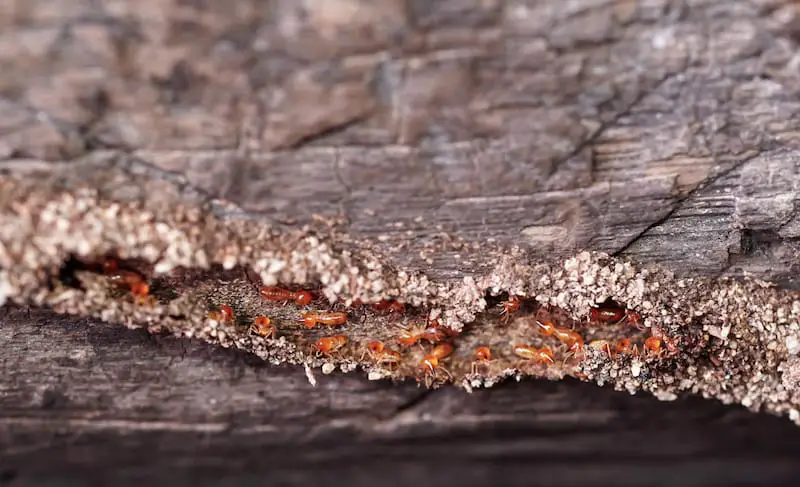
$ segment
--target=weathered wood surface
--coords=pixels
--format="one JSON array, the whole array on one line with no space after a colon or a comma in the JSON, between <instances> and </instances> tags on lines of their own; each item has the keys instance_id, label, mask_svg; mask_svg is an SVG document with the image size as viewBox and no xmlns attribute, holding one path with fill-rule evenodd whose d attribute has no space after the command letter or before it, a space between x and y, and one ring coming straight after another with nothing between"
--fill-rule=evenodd
<instances>
[{"instance_id":1,"label":"weathered wood surface","mask_svg":"<svg viewBox=\"0 0 800 487\"><path fill-rule=\"evenodd\" d=\"M419 251L444 231L470 239L495 239L529 246L533 254L569 253L579 248L602 250L668 266L681 274L760 276L796 288L800 251L798 131L797 6L790 1L402 1L236 2L236 9L215 2L163 0L145 2L0 0L0 158L5 171L95 157L158 177L166 171L186 180L187 190L222 196L264 217L291 224L308 222L313 214L342 215L351 234L411 245L402 253L403 261L441 277L458 277L482 263L459 250L430 256ZM304 479L314 464L355 485L373 482L379 470L387 483L422 479L485 483L503 473L519 479L535 474L554 484L670 482L676 478L699 485L732 485L735 480L778 480L795 473L797 431L787 422L695 400L664 404L576 384L523 383L473 394L447 390L421 396L415 386L389 386L347 377L318 377L321 387L311 388L300 371L265 368L225 351L36 314L2 318L4 353L2 408L4 478L30 479L36 467L58 472L81 465L97 475L144 475L203 464L202 472L266 472L288 481Z\"/></svg>"}]
</instances>

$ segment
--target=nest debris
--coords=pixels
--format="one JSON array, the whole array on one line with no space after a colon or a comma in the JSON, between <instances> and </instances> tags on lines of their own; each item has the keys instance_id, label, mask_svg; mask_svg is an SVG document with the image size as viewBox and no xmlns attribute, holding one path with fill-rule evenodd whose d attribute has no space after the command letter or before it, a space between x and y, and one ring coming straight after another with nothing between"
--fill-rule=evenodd
<instances>
[{"instance_id":1,"label":"nest debris","mask_svg":"<svg viewBox=\"0 0 800 487\"><path fill-rule=\"evenodd\" d=\"M491 386L509 377L533 376L554 379L570 376L627 391L648 391L667 401L685 391L786 416L800 425L800 296L756 280L677 278L664 268L645 267L587 251L559 261L531 262L521 249L480 246L482 257L494 266L480 274L444 282L429 278L425 273L392 265L393 258L371 242L356 241L328 227L285 230L246 217L218 200L197 204L184 198L111 197L92 184L75 184L53 176L45 178L0 178L0 303L40 306L71 315L90 316L159 333L198 338L217 345L245 350L273 363L293 363L325 372L364 370L371 379L415 379L435 388L449 381L466 389ZM392 343L400 331L434 318L451 336L454 353L441 361L447 373L431 375L420 367L431 346L392 347L402 353L400 361L385 364L369 353L370 341ZM577 355L536 327L542 316L582 335L587 343L631 338L639 344L655 332L678 346L676 354L611 355L601 348L587 346ZM69 270L68 262L91 263L112 255L148 281L153 300L142 303L87 265ZM641 315L644 331L637 331L624 322L602 327L588 318L591 307L604 302L615 302ZM316 300L305 307L263 300L258 290L260 285L279 285L312 290ZM305 328L300 321L304 312L347 311L349 322L333 331L324 327ZM523 361L512 352L516 343L555 350L554 364ZM331 334L346 336L346 345L332 353L322 354L312 345ZM268 316L278 332L268 339L252 332L250 325L257 316ZM499 317L497 305L514 295L526 298L505 324ZM380 312L368 305L385 299L406 303L403 313ZM477 364L473 352L482 345L492 349L492 360ZM234 319L210 319L208 313L230 305Z\"/></svg>"}]
</instances>

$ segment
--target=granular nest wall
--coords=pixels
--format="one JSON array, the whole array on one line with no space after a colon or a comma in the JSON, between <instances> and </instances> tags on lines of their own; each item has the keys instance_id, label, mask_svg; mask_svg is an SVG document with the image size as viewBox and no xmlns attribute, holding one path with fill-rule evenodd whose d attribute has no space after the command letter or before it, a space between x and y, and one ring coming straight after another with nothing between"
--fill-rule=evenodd
<instances>
[{"instance_id":1,"label":"granular nest wall","mask_svg":"<svg viewBox=\"0 0 800 487\"><path fill-rule=\"evenodd\" d=\"M743 279L678 278L662 268L643 267L599 253L582 252L567 258L538 261L521 249L496 246L464 247L487 271L453 280L439 279L393 264L392 256L365 240L355 240L324 224L291 230L259 222L231 205L180 194L167 182L157 198L142 199L133 194L103 192L111 180L124 187L135 175L103 169L89 185L72 181L67 168L20 179L5 176L0 182L0 302L47 307L64 314L89 316L153 332L200 338L211 343L245 350L273 363L287 362L305 366L311 381L316 367L324 373L362 371L372 379L415 380L429 388L451 383L467 389L494 385L509 377L535 376L556 379L568 376L633 392L645 390L666 401L685 391L758 410L784 414L800 424L800 359L800 296L759 281ZM273 286L311 293L311 302L296 303L294 297L270 301L260 292ZM315 317L344 316L343 323L302 323L310 312ZM137 293L128 277L147 286Z\"/></svg>"}]
</instances>

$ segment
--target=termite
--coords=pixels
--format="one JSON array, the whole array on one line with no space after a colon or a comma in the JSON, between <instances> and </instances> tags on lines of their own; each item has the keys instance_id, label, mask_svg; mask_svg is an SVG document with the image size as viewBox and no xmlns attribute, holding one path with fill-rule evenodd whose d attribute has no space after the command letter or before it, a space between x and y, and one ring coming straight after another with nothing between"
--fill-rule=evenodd
<instances>
[{"instance_id":1,"label":"termite","mask_svg":"<svg viewBox=\"0 0 800 487\"><path fill-rule=\"evenodd\" d=\"M502 308L500 315L501 317L501 322L505 324L509 321L511 314L519 309L521 305L520 297L513 295L511 295L507 301L505 301L500 305Z\"/></svg>"},{"instance_id":2,"label":"termite","mask_svg":"<svg viewBox=\"0 0 800 487\"><path fill-rule=\"evenodd\" d=\"M556 329L555 325L549 321L544 321L536 320L537 325L538 325L541 332L544 336L549 336L553 335Z\"/></svg>"},{"instance_id":3,"label":"termite","mask_svg":"<svg viewBox=\"0 0 800 487\"><path fill-rule=\"evenodd\" d=\"M539 363L552 364L554 363L554 356L552 351L549 347L545 347L538 349L529 345L514 345L513 350L514 354L523 359L530 361L534 361Z\"/></svg>"},{"instance_id":4,"label":"termite","mask_svg":"<svg viewBox=\"0 0 800 487\"><path fill-rule=\"evenodd\" d=\"M435 379L438 370L442 370L444 372L452 379L452 375L440 365L439 361L447 357L452 353L454 349L452 345L448 343L444 343L434 347L428 355L424 357L420 364L426 372L426 386L430 386L429 377Z\"/></svg>"},{"instance_id":5,"label":"termite","mask_svg":"<svg viewBox=\"0 0 800 487\"><path fill-rule=\"evenodd\" d=\"M254 323L250 326L250 331L255 334L261 336L265 338L270 338L274 336L275 332L274 326L272 326L270 318L266 316L259 316L254 319Z\"/></svg>"},{"instance_id":6,"label":"termite","mask_svg":"<svg viewBox=\"0 0 800 487\"><path fill-rule=\"evenodd\" d=\"M424 328L418 325L414 325L407 329L401 329L400 335L394 339L403 346L410 347L424 339L432 344L437 343L444 339L444 333L436 326L429 326ZM437 323L434 319L433 323Z\"/></svg>"},{"instance_id":7,"label":"termite","mask_svg":"<svg viewBox=\"0 0 800 487\"><path fill-rule=\"evenodd\" d=\"M400 359L400 354L397 352L386 348L384 343L380 341L373 341L368 344L366 353L375 361L377 365L393 365L398 363ZM363 354L362 359L363 361Z\"/></svg>"},{"instance_id":8,"label":"termite","mask_svg":"<svg viewBox=\"0 0 800 487\"><path fill-rule=\"evenodd\" d=\"M662 340L654 336L650 336L645 340L643 348L646 351L656 355L656 356L660 356L662 352Z\"/></svg>"},{"instance_id":9,"label":"termite","mask_svg":"<svg viewBox=\"0 0 800 487\"><path fill-rule=\"evenodd\" d=\"M553 336L566 345L568 350L573 353L579 353L583 349L584 341L580 334L571 330L556 328L553 331Z\"/></svg>"},{"instance_id":10,"label":"termite","mask_svg":"<svg viewBox=\"0 0 800 487\"><path fill-rule=\"evenodd\" d=\"M121 287L125 287L136 296L138 301L144 301L149 295L149 286L140 274L132 271L119 269L118 260L111 258L107 258L101 264L102 271L104 275L108 276L109 281Z\"/></svg>"},{"instance_id":11,"label":"termite","mask_svg":"<svg viewBox=\"0 0 800 487\"><path fill-rule=\"evenodd\" d=\"M408 329L402 329L399 335L394 339L399 343L404 346L408 347L412 346L421 340L425 334L425 330L417 327L412 327Z\"/></svg>"},{"instance_id":12,"label":"termite","mask_svg":"<svg viewBox=\"0 0 800 487\"><path fill-rule=\"evenodd\" d=\"M324 355L329 355L345 346L347 342L347 337L343 335L336 335L338 336L324 337L319 339L313 346L318 352Z\"/></svg>"},{"instance_id":13,"label":"termite","mask_svg":"<svg viewBox=\"0 0 800 487\"><path fill-rule=\"evenodd\" d=\"M233 312L230 306L224 305L219 307L219 311L214 310L208 311L207 315L208 319L216 321L220 323L230 321L233 317Z\"/></svg>"},{"instance_id":14,"label":"termite","mask_svg":"<svg viewBox=\"0 0 800 487\"><path fill-rule=\"evenodd\" d=\"M640 330L644 330L645 328L642 322L640 314L638 312L613 305L602 305L590 309L590 320L610 325L617 324L623 321L632 326Z\"/></svg>"},{"instance_id":15,"label":"termite","mask_svg":"<svg viewBox=\"0 0 800 487\"><path fill-rule=\"evenodd\" d=\"M336 326L341 325L347 322L348 316L346 312L337 312L321 313L309 312L303 314L302 321L307 328L312 328L318 325Z\"/></svg>"},{"instance_id":16,"label":"termite","mask_svg":"<svg viewBox=\"0 0 800 487\"><path fill-rule=\"evenodd\" d=\"M475 360L471 363L472 373L473 375L476 374L479 366L488 366L492 361L491 351L488 347L484 346L479 346L475 351L474 356Z\"/></svg>"},{"instance_id":17,"label":"termite","mask_svg":"<svg viewBox=\"0 0 800 487\"><path fill-rule=\"evenodd\" d=\"M393 313L401 314L405 312L405 304L399 301L393 300L382 300L378 302L373 304L372 307L375 311L380 311L378 312L387 311Z\"/></svg>"},{"instance_id":18,"label":"termite","mask_svg":"<svg viewBox=\"0 0 800 487\"><path fill-rule=\"evenodd\" d=\"M108 279L119 286L126 287L136 296L142 298L146 297L149 293L149 286L139 274L131 271L121 270L116 270L108 274Z\"/></svg>"},{"instance_id":19,"label":"termite","mask_svg":"<svg viewBox=\"0 0 800 487\"><path fill-rule=\"evenodd\" d=\"M231 307L227 305L222 305L219 307L219 311L221 315L222 321L228 322L233 320L234 316L234 315L233 311Z\"/></svg>"},{"instance_id":20,"label":"termite","mask_svg":"<svg viewBox=\"0 0 800 487\"><path fill-rule=\"evenodd\" d=\"M310 292L303 290L294 291L272 286L262 286L259 292L263 298L269 301L284 301L282 302L294 301L297 306L306 306L314 299Z\"/></svg>"},{"instance_id":21,"label":"termite","mask_svg":"<svg viewBox=\"0 0 800 487\"><path fill-rule=\"evenodd\" d=\"M601 305L601 306L590 308L590 319L593 321L608 324L614 324L618 323L624 319L626 314L625 309L617 306L609 305Z\"/></svg>"}]
</instances>

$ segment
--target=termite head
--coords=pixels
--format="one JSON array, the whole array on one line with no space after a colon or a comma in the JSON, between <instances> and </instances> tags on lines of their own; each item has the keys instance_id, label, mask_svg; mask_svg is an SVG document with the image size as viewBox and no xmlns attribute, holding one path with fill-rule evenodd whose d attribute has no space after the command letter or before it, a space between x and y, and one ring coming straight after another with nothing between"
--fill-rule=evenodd
<instances>
[{"instance_id":1,"label":"termite head","mask_svg":"<svg viewBox=\"0 0 800 487\"><path fill-rule=\"evenodd\" d=\"M536 323L542 333L546 336L552 335L555 330L555 326L552 322L548 321L543 321L536 319Z\"/></svg>"},{"instance_id":2,"label":"termite head","mask_svg":"<svg viewBox=\"0 0 800 487\"><path fill-rule=\"evenodd\" d=\"M552 350L548 347L543 347L538 350L537 358L539 362L547 364L552 364L555 362L554 357Z\"/></svg>"},{"instance_id":3,"label":"termite head","mask_svg":"<svg viewBox=\"0 0 800 487\"><path fill-rule=\"evenodd\" d=\"M265 337L272 337L275 331L271 324L271 320L266 316L259 316L254 319L253 327L251 327L251 331L260 336Z\"/></svg>"},{"instance_id":4,"label":"termite head","mask_svg":"<svg viewBox=\"0 0 800 487\"><path fill-rule=\"evenodd\" d=\"M221 305L219 308L220 313L222 317L223 321L228 321L232 319L233 319L233 311L231 307L227 305Z\"/></svg>"},{"instance_id":5,"label":"termite head","mask_svg":"<svg viewBox=\"0 0 800 487\"><path fill-rule=\"evenodd\" d=\"M489 348L485 346L482 346L477 348L474 355L476 360L481 361L486 361L491 360L491 352Z\"/></svg>"},{"instance_id":6,"label":"termite head","mask_svg":"<svg viewBox=\"0 0 800 487\"><path fill-rule=\"evenodd\" d=\"M367 346L369 351L373 354L380 354L384 352L385 346L383 342L379 341L372 341Z\"/></svg>"},{"instance_id":7,"label":"termite head","mask_svg":"<svg viewBox=\"0 0 800 487\"><path fill-rule=\"evenodd\" d=\"M661 353L662 347L662 340L655 336L649 336L645 341L644 346L645 350L657 355Z\"/></svg>"},{"instance_id":8,"label":"termite head","mask_svg":"<svg viewBox=\"0 0 800 487\"><path fill-rule=\"evenodd\" d=\"M139 281L131 285L131 292L138 296L147 296L149 293L149 285L143 281Z\"/></svg>"},{"instance_id":9,"label":"termite head","mask_svg":"<svg viewBox=\"0 0 800 487\"><path fill-rule=\"evenodd\" d=\"M421 361L421 365L423 369L424 369L429 373L434 373L437 368L438 368L439 364L439 360L436 356L428 355Z\"/></svg>"},{"instance_id":10,"label":"termite head","mask_svg":"<svg viewBox=\"0 0 800 487\"><path fill-rule=\"evenodd\" d=\"M309 312L303 314L301 320L307 328L314 328L317 324L317 317L316 313Z\"/></svg>"},{"instance_id":11,"label":"termite head","mask_svg":"<svg viewBox=\"0 0 800 487\"><path fill-rule=\"evenodd\" d=\"M311 293L305 290L301 290L296 293L295 301L296 305L301 306L305 306L311 303L313 299L313 297Z\"/></svg>"}]
</instances>

